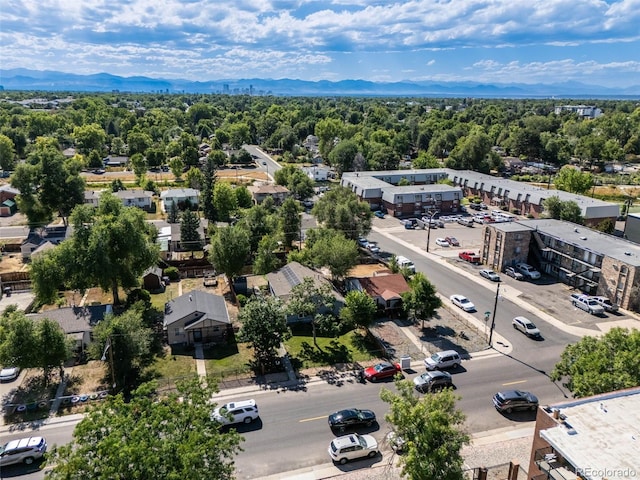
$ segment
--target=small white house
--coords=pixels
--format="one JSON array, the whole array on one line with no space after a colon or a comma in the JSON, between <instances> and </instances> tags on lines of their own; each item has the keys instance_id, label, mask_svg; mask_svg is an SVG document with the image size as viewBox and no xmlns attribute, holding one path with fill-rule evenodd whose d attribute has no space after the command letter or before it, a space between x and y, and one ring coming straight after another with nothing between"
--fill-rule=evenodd
<instances>
[{"instance_id":1,"label":"small white house","mask_svg":"<svg viewBox=\"0 0 640 480\"><path fill-rule=\"evenodd\" d=\"M331 170L327 167L321 166L313 166L311 167L303 167L302 169L307 176L313 180L318 182L322 182L326 181L330 178L331 174Z\"/></svg>"},{"instance_id":2,"label":"small white house","mask_svg":"<svg viewBox=\"0 0 640 480\"><path fill-rule=\"evenodd\" d=\"M118 198L119 198L124 206L134 206L146 210L150 210L153 200L154 191L146 191L139 189L132 189L130 190L121 190L113 194Z\"/></svg>"},{"instance_id":3,"label":"small white house","mask_svg":"<svg viewBox=\"0 0 640 480\"><path fill-rule=\"evenodd\" d=\"M188 203L196 207L199 203L199 190L188 188L183 189L168 189L160 193L162 211L166 213L166 212L170 211L172 203L176 203L179 208Z\"/></svg>"}]
</instances>

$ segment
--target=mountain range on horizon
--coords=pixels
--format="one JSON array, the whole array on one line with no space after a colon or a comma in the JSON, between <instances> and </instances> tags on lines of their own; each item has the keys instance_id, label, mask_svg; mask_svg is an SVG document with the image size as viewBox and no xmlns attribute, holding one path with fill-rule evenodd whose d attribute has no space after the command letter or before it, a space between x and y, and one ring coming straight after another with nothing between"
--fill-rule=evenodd
<instances>
[{"instance_id":1,"label":"mountain range on horizon","mask_svg":"<svg viewBox=\"0 0 640 480\"><path fill-rule=\"evenodd\" d=\"M640 86L621 88L611 88L578 82L571 82L544 84L525 84L519 83L487 84L468 82L433 82L408 80L388 83L363 80L319 81L308 81L292 79L229 79L194 81L181 79L165 79L140 76L124 77L104 73L89 75L81 75L55 71L41 71L25 69L0 69L0 89L9 90L44 91L148 93L168 93L172 94L189 93L274 95L279 96L367 96L446 97L507 98L547 98L554 97L567 98L640 99Z\"/></svg>"}]
</instances>

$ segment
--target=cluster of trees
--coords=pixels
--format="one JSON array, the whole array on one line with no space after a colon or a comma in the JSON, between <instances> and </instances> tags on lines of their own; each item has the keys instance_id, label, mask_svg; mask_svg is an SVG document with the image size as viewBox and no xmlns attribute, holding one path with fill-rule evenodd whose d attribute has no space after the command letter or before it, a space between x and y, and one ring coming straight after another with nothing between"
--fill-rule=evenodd
<instances>
[{"instance_id":1,"label":"cluster of trees","mask_svg":"<svg viewBox=\"0 0 640 480\"><path fill-rule=\"evenodd\" d=\"M218 167L229 160L222 148L226 145L238 150L246 142L282 150L286 161L309 161L312 155L301 146L309 134L317 136L322 157L339 171L396 169L407 155L417 159L419 166L438 166L442 162L451 168L466 168L485 172L501 166L500 158L490 150L492 146L500 146L510 155L562 166L575 157L588 166L624 160L625 155L640 155L640 111L632 101L598 101L596 106L606 113L600 117L586 122L569 111L556 116L552 100L423 99L409 100L366 98L284 98L214 95L111 94L77 94L72 102L60 103L55 111L35 111L7 101L0 104L0 167L12 171L17 159L28 158L39 136L51 139L60 150L75 145L82 166L96 168L105 154L129 155L136 173L167 164L180 176L183 168L199 167L198 147L203 141L212 147L206 160ZM10 100L21 100L32 94L24 92L6 92ZM247 153L239 152L236 161L252 161ZM52 97L51 92L38 94Z\"/></svg>"}]
</instances>

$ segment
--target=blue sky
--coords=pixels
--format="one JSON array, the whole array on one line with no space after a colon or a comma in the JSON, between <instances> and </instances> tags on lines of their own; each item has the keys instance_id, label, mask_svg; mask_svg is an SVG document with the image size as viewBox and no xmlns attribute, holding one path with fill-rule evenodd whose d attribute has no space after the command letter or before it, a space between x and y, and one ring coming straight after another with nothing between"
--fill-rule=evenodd
<instances>
[{"instance_id":1,"label":"blue sky","mask_svg":"<svg viewBox=\"0 0 640 480\"><path fill-rule=\"evenodd\" d=\"M114 75L197 80L254 78L322 80L364 79L374 81L466 81L488 83L557 83L575 81L610 87L640 86L640 0L441 0L419 1L345 0L324 1L296 0L3 0L0 9L0 64L3 69L24 68L87 74L106 72Z\"/></svg>"}]
</instances>

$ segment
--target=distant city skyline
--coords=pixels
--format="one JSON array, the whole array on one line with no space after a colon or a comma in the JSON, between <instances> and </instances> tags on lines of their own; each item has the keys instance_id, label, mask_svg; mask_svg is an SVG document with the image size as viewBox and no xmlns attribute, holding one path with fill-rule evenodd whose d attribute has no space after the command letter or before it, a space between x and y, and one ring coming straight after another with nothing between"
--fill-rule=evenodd
<instances>
[{"instance_id":1,"label":"distant city skyline","mask_svg":"<svg viewBox=\"0 0 640 480\"><path fill-rule=\"evenodd\" d=\"M548 1L496 0L410 1L348 0L319 1L245 0L164 0L134 0L107 2L103 0L14 0L3 3L0 24L0 49L3 69L24 68L82 74L109 73L115 75L194 80L257 78L274 79L290 78L310 81L360 79L381 82L411 81L549 84L576 81L613 88L640 85L640 0L552 0Z\"/></svg>"}]
</instances>

